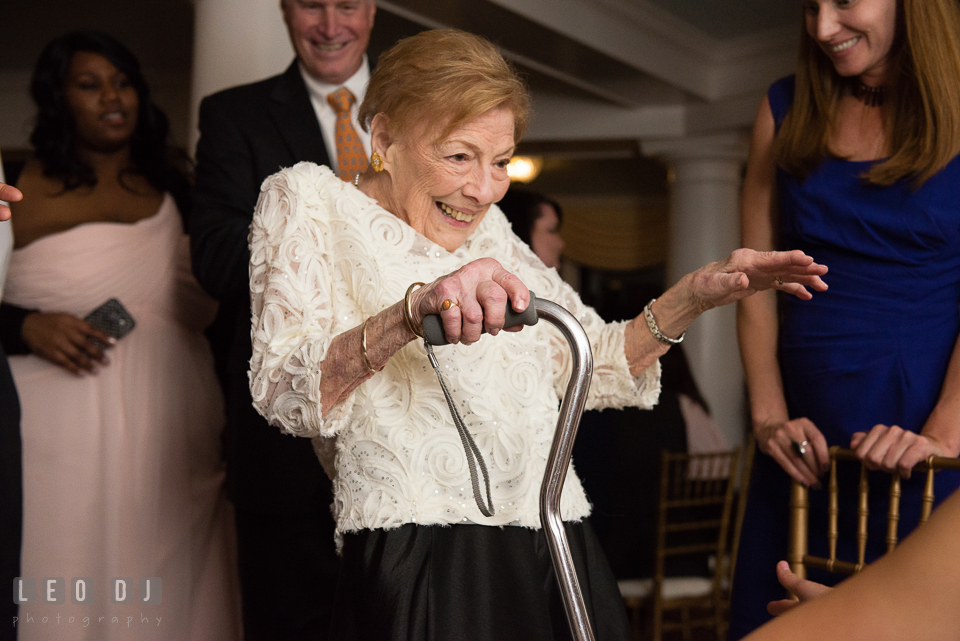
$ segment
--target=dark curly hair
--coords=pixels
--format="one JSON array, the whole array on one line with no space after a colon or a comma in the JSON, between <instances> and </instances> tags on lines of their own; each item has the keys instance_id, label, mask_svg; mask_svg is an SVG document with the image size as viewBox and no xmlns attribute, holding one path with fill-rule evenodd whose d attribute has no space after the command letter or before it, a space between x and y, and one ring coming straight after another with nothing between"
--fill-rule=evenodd
<instances>
[{"instance_id":1,"label":"dark curly hair","mask_svg":"<svg viewBox=\"0 0 960 641\"><path fill-rule=\"evenodd\" d=\"M131 171L144 176L153 187L174 197L182 214L190 210L189 161L185 153L176 151L168 144L169 122L166 116L152 101L149 88L136 58L129 50L112 37L98 31L75 31L59 37L49 43L41 53L32 74L30 92L38 110L35 125L30 137L36 156L42 162L44 175L62 180L65 191L97 184L95 170L80 159L76 152L76 136L74 119L64 98L64 85L69 67L75 54L81 50L103 56L128 78L138 97L139 104L137 126L131 138Z\"/></svg>"}]
</instances>

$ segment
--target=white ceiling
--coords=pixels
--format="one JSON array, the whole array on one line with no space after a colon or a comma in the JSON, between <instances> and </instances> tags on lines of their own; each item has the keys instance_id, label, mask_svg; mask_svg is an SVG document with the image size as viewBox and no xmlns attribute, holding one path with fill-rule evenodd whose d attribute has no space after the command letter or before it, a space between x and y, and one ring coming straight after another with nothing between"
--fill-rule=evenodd
<instances>
[{"instance_id":1,"label":"white ceiling","mask_svg":"<svg viewBox=\"0 0 960 641\"><path fill-rule=\"evenodd\" d=\"M791 71L794 63L799 5L795 0L464 0L377 0L379 12L370 51L374 56L398 38L425 28L456 27L482 34L498 44L510 60L527 75L534 92L537 113L528 140L634 139L682 137L748 126L757 102L770 81ZM180 87L189 87L195 0L12 0L5 3L3 22L9 26L0 41L0 105L7 111L0 118L29 109L23 85L42 46L53 37L74 28L97 28L116 35L139 56L145 68L166 74L171 103ZM1 138L21 137L22 125L0 124Z\"/></svg>"},{"instance_id":2,"label":"white ceiling","mask_svg":"<svg viewBox=\"0 0 960 641\"><path fill-rule=\"evenodd\" d=\"M746 128L752 121L758 101L771 81L793 70L796 48L798 9L794 3L763 0L459 0L450 3L433 0L377 0L383 16L384 12L423 27L456 27L470 30L494 40L509 59L528 75L535 97L536 116L527 139L540 140L569 140L627 138L642 140L693 136Z\"/></svg>"}]
</instances>

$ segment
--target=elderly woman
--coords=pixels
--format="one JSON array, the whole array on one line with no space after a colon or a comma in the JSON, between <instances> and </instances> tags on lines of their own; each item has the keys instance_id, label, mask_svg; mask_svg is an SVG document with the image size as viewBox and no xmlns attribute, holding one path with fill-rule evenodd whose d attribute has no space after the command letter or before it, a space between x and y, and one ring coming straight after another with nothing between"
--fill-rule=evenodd
<instances>
[{"instance_id":1,"label":"elderly woman","mask_svg":"<svg viewBox=\"0 0 960 641\"><path fill-rule=\"evenodd\" d=\"M819 276L827 270L800 252L762 254L741 250L684 278L652 305L650 319L607 325L515 236L495 204L509 187L506 166L527 122L528 96L522 83L488 41L458 31L431 31L402 41L379 59L359 115L372 134L371 168L352 184L342 182L329 169L303 163L265 180L250 234L253 323L252 396L260 412L287 433L313 438L322 463L334 480L334 511L344 550L333 635L334 639L562 639L569 633L538 520L538 492L570 364L564 339L544 323L518 333L502 332L506 302L521 311L531 302L528 287L574 312L591 338L597 364L588 403L591 407L652 406L659 392L657 359L702 311L772 286L808 299L807 287L826 288ZM561 509L599 639L629 639L628 624L613 580L585 519L591 508L573 471L567 477ZM418 337L424 316L439 313L449 345L435 352L457 408L475 439L486 484L474 479L444 395Z\"/></svg>"},{"instance_id":2,"label":"elderly woman","mask_svg":"<svg viewBox=\"0 0 960 641\"><path fill-rule=\"evenodd\" d=\"M832 268L831 290L810 305L798 305L787 296L779 304L771 291L744 301L740 307L740 335L757 444L768 455L757 458L743 533L751 553L738 556L730 638L738 638L767 619L764 603L783 594L772 571L786 542L790 478L814 486L825 472L830 444L854 448L869 468L910 475L911 468L931 455L956 456L960 451L960 234L960 4L955 0L860 0L856 2L804 1L798 73L773 84L758 113L743 194L743 243L759 251L785 246L813 253ZM903 482L901 537L917 524L921 501L922 479ZM876 504L869 511L878 521L867 560L884 553L883 506ZM958 480L950 473L939 474L937 496L946 496ZM855 527L856 508L840 506L849 532ZM816 513L826 514L826 498L815 492L810 496Z\"/></svg>"}]
</instances>

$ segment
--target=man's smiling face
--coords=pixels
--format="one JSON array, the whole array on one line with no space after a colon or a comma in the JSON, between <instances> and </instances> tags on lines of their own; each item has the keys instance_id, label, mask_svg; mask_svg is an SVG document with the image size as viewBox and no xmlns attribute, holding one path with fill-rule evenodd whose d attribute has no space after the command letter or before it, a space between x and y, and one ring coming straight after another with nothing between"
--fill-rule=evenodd
<instances>
[{"instance_id":1,"label":"man's smiling face","mask_svg":"<svg viewBox=\"0 0 960 641\"><path fill-rule=\"evenodd\" d=\"M318 81L338 85L350 78L359 68L368 45L376 8L373 0L281 0L281 6L291 41L299 59L310 75Z\"/></svg>"}]
</instances>

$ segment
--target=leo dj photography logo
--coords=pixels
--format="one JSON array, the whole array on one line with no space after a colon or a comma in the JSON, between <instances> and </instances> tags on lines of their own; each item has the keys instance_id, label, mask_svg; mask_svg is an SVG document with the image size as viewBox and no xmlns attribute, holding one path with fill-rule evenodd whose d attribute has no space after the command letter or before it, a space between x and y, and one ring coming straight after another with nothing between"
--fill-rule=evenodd
<instances>
[{"instance_id":1,"label":"leo dj photography logo","mask_svg":"<svg viewBox=\"0 0 960 641\"><path fill-rule=\"evenodd\" d=\"M101 586L94 586L94 580L89 577L75 577L70 579L69 585L63 577L49 577L41 579L39 583L32 577L15 577L13 584L13 602L18 605L39 604L66 604L68 599L75 604L90 604L94 602L95 594ZM158 577L139 578L139 590L135 592L136 583L129 577L114 577L109 579L107 586L102 586L111 604L127 604L158 605L162 603L162 580Z\"/></svg>"},{"instance_id":2,"label":"leo dj photography logo","mask_svg":"<svg viewBox=\"0 0 960 641\"><path fill-rule=\"evenodd\" d=\"M63 577L47 577L40 580L30 577L16 577L13 582L13 602L20 607L19 615L13 618L13 628L40 626L40 630L50 627L50 633L54 632L53 628L70 627L75 625L87 628L92 626L107 627L160 626L162 617L155 616L158 610L139 611L139 616L119 616L119 611L84 609L83 615L72 611L63 616L56 606L68 604L93 605L96 599L101 604L150 606L162 604L162 580L158 577L146 577L136 581L129 577L115 577L108 580L105 585L95 585L91 577L76 577L67 582Z\"/></svg>"}]
</instances>

